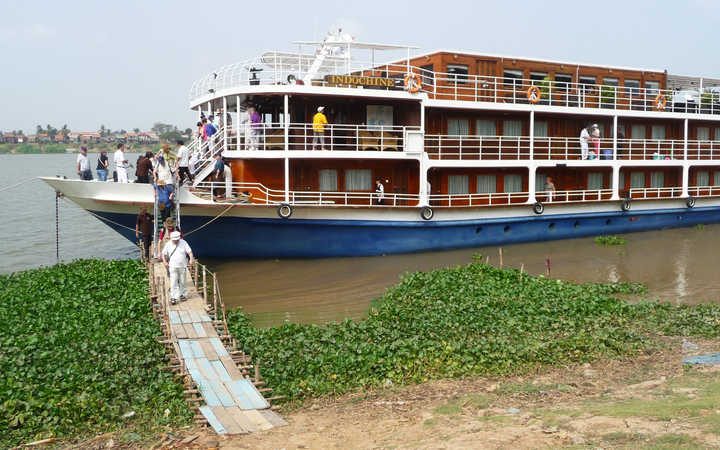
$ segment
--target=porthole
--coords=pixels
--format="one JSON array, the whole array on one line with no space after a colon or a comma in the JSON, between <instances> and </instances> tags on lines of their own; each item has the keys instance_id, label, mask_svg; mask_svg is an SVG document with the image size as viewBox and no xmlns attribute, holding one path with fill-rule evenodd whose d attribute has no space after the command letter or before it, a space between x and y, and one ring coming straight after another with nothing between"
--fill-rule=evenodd
<instances>
[{"instance_id":1,"label":"porthole","mask_svg":"<svg viewBox=\"0 0 720 450\"><path fill-rule=\"evenodd\" d=\"M548 225L548 229L551 231L555 231L556 225L554 222Z\"/></svg>"},{"instance_id":2,"label":"porthole","mask_svg":"<svg viewBox=\"0 0 720 450\"><path fill-rule=\"evenodd\" d=\"M612 222L611 219L607 219L605 222L606 227L607 226L611 225Z\"/></svg>"},{"instance_id":3,"label":"porthole","mask_svg":"<svg viewBox=\"0 0 720 450\"><path fill-rule=\"evenodd\" d=\"M484 227L480 226L476 228L476 234L480 234L483 230L483 228Z\"/></svg>"},{"instance_id":4,"label":"porthole","mask_svg":"<svg viewBox=\"0 0 720 450\"><path fill-rule=\"evenodd\" d=\"M578 228L580 224L580 222L579 221L575 221L573 225L575 227L573 228Z\"/></svg>"},{"instance_id":5,"label":"porthole","mask_svg":"<svg viewBox=\"0 0 720 450\"><path fill-rule=\"evenodd\" d=\"M508 225L507 224L504 228L504 232L507 233L510 231L511 227Z\"/></svg>"}]
</instances>

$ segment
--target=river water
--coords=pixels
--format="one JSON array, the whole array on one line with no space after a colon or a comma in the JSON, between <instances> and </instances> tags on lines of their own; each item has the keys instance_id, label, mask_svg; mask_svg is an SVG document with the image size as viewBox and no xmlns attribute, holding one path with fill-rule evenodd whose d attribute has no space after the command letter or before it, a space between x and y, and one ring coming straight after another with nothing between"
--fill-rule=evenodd
<instances>
[{"instance_id":1,"label":"river water","mask_svg":"<svg viewBox=\"0 0 720 450\"><path fill-rule=\"evenodd\" d=\"M259 326L269 326L287 321L303 323L320 323L364 316L371 300L399 281L403 273L466 264L477 254L489 256L492 264L500 264L498 247L439 252L371 257L303 260L203 260L218 273L224 300L228 306L242 306ZM513 245L503 248L503 265L518 268L522 265L531 274L545 273L546 258L550 259L551 277L579 281L634 281L648 284L650 298L681 304L690 304L720 300L720 256L717 251L720 244L720 224L701 228L687 228L627 234L627 245L604 247L596 244L593 238ZM0 155L0 274L55 263L55 199L53 189L39 181L31 181L16 188L2 191L5 187L33 176L60 175L75 177L75 155ZM60 204L60 253L62 261L90 257L111 258L127 258L139 256L136 248L105 225L65 199ZM93 168L97 155L90 155Z\"/></svg>"}]
</instances>

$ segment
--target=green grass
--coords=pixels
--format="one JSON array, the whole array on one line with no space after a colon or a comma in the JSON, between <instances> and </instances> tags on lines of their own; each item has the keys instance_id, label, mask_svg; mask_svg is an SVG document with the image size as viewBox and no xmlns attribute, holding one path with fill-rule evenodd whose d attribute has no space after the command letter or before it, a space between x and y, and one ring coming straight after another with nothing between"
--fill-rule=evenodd
<instances>
[{"instance_id":1,"label":"green grass","mask_svg":"<svg viewBox=\"0 0 720 450\"><path fill-rule=\"evenodd\" d=\"M42 438L78 436L124 429L127 440L137 440L157 427L182 425L190 422L192 413L182 395L182 385L174 381L172 375L160 369L167 364L164 349L155 340L161 333L160 325L153 319L147 295L147 271L138 261L114 261L83 260L9 275L0 275L0 427L0 447L7 447ZM123 419L123 415L135 411L133 418Z\"/></svg>"},{"instance_id":2,"label":"green grass","mask_svg":"<svg viewBox=\"0 0 720 450\"><path fill-rule=\"evenodd\" d=\"M618 283L604 284L594 283L578 284L524 274L512 269L502 269L476 262L466 266L410 274L374 303L365 319L318 326L287 323L274 328L256 329L242 310L231 311L228 317L230 329L244 348L260 361L263 375L276 394L284 395L293 400L383 386L388 381L398 386L435 379L479 375L504 375L528 372L541 366L558 366L632 354L656 345L656 333L717 337L720 333L720 305L684 306L646 302L628 303L617 298L617 294L641 294L647 292L642 285Z\"/></svg>"}]
</instances>

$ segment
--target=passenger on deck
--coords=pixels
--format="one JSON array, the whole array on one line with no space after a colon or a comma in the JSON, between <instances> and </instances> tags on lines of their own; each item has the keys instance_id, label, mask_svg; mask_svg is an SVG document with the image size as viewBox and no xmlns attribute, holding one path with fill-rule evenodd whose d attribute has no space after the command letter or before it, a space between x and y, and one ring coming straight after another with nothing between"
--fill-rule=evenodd
<instances>
[{"instance_id":1,"label":"passenger on deck","mask_svg":"<svg viewBox=\"0 0 720 450\"><path fill-rule=\"evenodd\" d=\"M196 123L197 130L196 128L196 138L204 140L205 139L204 132L204 126L201 120Z\"/></svg>"},{"instance_id":2,"label":"passenger on deck","mask_svg":"<svg viewBox=\"0 0 720 450\"><path fill-rule=\"evenodd\" d=\"M249 150L257 150L257 146L259 142L260 134L262 126L262 119L260 115L253 106L248 109L250 126L249 133L248 144L249 142Z\"/></svg>"},{"instance_id":3,"label":"passenger on deck","mask_svg":"<svg viewBox=\"0 0 720 450\"><path fill-rule=\"evenodd\" d=\"M200 129L203 142L207 141L208 137L207 132L207 120L204 116L200 122L201 130Z\"/></svg>"},{"instance_id":4,"label":"passenger on deck","mask_svg":"<svg viewBox=\"0 0 720 450\"><path fill-rule=\"evenodd\" d=\"M154 180L155 184L162 180L166 184L170 185L174 184L173 174L170 165L166 162L164 157L160 153L154 172Z\"/></svg>"},{"instance_id":5,"label":"passenger on deck","mask_svg":"<svg viewBox=\"0 0 720 450\"><path fill-rule=\"evenodd\" d=\"M177 143L178 146L177 151L177 173L179 178L178 182L181 186L186 177L191 183L193 181L193 177L190 171L189 166L189 151L182 140L178 140Z\"/></svg>"},{"instance_id":6,"label":"passenger on deck","mask_svg":"<svg viewBox=\"0 0 720 450\"><path fill-rule=\"evenodd\" d=\"M206 125L205 126L205 131L207 138L208 139L213 138L212 137L218 130L216 126L213 122L214 120L214 116L210 115Z\"/></svg>"},{"instance_id":7,"label":"passenger on deck","mask_svg":"<svg viewBox=\"0 0 720 450\"><path fill-rule=\"evenodd\" d=\"M598 124L593 124L591 133L593 146L594 150L595 158L600 158L600 141L601 135L600 130Z\"/></svg>"},{"instance_id":8,"label":"passenger on deck","mask_svg":"<svg viewBox=\"0 0 720 450\"><path fill-rule=\"evenodd\" d=\"M550 202L549 203L553 201L553 195L555 191L555 186L551 177L548 176L545 182L544 189L547 193L547 202Z\"/></svg>"},{"instance_id":9,"label":"passenger on deck","mask_svg":"<svg viewBox=\"0 0 720 450\"><path fill-rule=\"evenodd\" d=\"M164 180L160 179L154 187L157 192L157 198L158 206L160 213L161 220L164 220L171 215L173 207L174 196L175 198L174 191L172 185L167 185Z\"/></svg>"},{"instance_id":10,"label":"passenger on deck","mask_svg":"<svg viewBox=\"0 0 720 450\"><path fill-rule=\"evenodd\" d=\"M376 201L378 205L380 205L384 204L384 186L380 178L376 178Z\"/></svg>"},{"instance_id":11,"label":"passenger on deck","mask_svg":"<svg viewBox=\"0 0 720 450\"><path fill-rule=\"evenodd\" d=\"M127 169L128 161L125 156L124 151L124 144L120 142L117 146L117 150L114 154L114 161L115 169L117 176L117 182L122 183L129 183L128 178Z\"/></svg>"},{"instance_id":12,"label":"passenger on deck","mask_svg":"<svg viewBox=\"0 0 720 450\"><path fill-rule=\"evenodd\" d=\"M580 140L581 154L581 159L585 161L588 157L589 147L590 135L588 131L587 126L584 126L581 131L579 139Z\"/></svg>"},{"instance_id":13,"label":"passenger on deck","mask_svg":"<svg viewBox=\"0 0 720 450\"><path fill-rule=\"evenodd\" d=\"M211 173L211 179L213 182L213 188L211 191L212 196L219 195L225 192L224 188L220 187L216 188L215 186L221 183L225 178L225 165L220 152L214 155L215 161L213 169Z\"/></svg>"},{"instance_id":14,"label":"passenger on deck","mask_svg":"<svg viewBox=\"0 0 720 450\"><path fill-rule=\"evenodd\" d=\"M97 176L99 181L107 181L107 178L109 166L109 162L106 150L102 150L100 155L99 155L97 164L96 168Z\"/></svg>"},{"instance_id":15,"label":"passenger on deck","mask_svg":"<svg viewBox=\"0 0 720 450\"><path fill-rule=\"evenodd\" d=\"M150 184L150 178L152 175L152 162L153 156L152 152L147 152L139 158L136 165L136 183Z\"/></svg>"},{"instance_id":16,"label":"passenger on deck","mask_svg":"<svg viewBox=\"0 0 720 450\"><path fill-rule=\"evenodd\" d=\"M325 145L324 132L325 127L328 123L327 119L323 112L325 108L324 106L317 107L317 112L313 118L313 135L312 148L314 151L319 143L321 150L325 150L324 145Z\"/></svg>"},{"instance_id":17,"label":"passenger on deck","mask_svg":"<svg viewBox=\"0 0 720 450\"><path fill-rule=\"evenodd\" d=\"M149 253L153 235L153 229L152 216L147 211L147 207L142 207L136 221L135 234L138 239L142 237L144 255L145 261L149 261Z\"/></svg>"},{"instance_id":18,"label":"passenger on deck","mask_svg":"<svg viewBox=\"0 0 720 450\"><path fill-rule=\"evenodd\" d=\"M177 160L177 156L175 153L171 152L170 147L168 144L163 144L159 153L159 155L162 155L167 162L172 166L174 166Z\"/></svg>"},{"instance_id":19,"label":"passenger on deck","mask_svg":"<svg viewBox=\"0 0 720 450\"><path fill-rule=\"evenodd\" d=\"M175 304L179 301L183 301L187 299L186 273L188 264L194 265L194 256L190 247L181 237L180 233L176 231L171 233L169 242L163 247L162 254L162 261L166 268L168 268L170 277L170 303Z\"/></svg>"},{"instance_id":20,"label":"passenger on deck","mask_svg":"<svg viewBox=\"0 0 720 450\"><path fill-rule=\"evenodd\" d=\"M196 151L192 151L189 157L188 163L188 167L191 174L195 173L196 163L197 165L198 159L198 155Z\"/></svg>"},{"instance_id":21,"label":"passenger on deck","mask_svg":"<svg viewBox=\"0 0 720 450\"><path fill-rule=\"evenodd\" d=\"M93 179L92 172L90 168L90 164L87 155L87 148L84 146L82 146L79 153L77 157L77 172L81 179L81 180L92 181Z\"/></svg>"}]
</instances>

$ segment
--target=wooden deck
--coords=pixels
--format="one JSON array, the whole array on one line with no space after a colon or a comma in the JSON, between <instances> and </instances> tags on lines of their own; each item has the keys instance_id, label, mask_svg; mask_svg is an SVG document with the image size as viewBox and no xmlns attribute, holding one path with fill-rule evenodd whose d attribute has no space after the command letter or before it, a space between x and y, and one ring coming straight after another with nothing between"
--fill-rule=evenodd
<instances>
[{"instance_id":1,"label":"wooden deck","mask_svg":"<svg viewBox=\"0 0 720 450\"><path fill-rule=\"evenodd\" d=\"M174 350L180 373L197 388L191 391L201 394L199 411L211 427L219 434L241 434L267 430L274 427L288 425L283 419L270 409L270 405L256 386L265 384L259 380L259 370L250 364L249 356L225 346L234 342L227 331L222 303L217 301L219 287L216 282L211 288L213 292L208 302L208 288L204 271L199 274L196 267L188 269L188 299L175 305L169 304L169 279L162 263L154 262L150 266L151 279L151 291L157 300L157 316L164 324L167 342ZM254 380L249 374L254 368L255 374ZM196 287L195 279L200 286Z\"/></svg>"}]
</instances>

